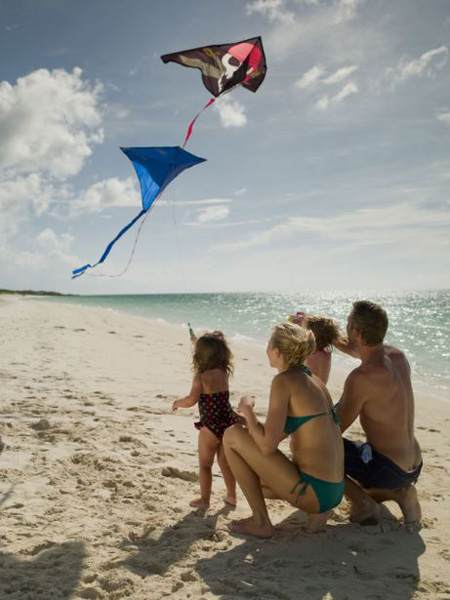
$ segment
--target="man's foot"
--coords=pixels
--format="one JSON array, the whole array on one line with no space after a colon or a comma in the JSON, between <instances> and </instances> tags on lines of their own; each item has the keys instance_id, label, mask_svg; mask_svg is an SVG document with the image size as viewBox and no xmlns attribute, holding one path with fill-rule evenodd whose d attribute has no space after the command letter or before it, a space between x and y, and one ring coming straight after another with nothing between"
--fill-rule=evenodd
<instances>
[{"instance_id":1,"label":"man's foot","mask_svg":"<svg viewBox=\"0 0 450 600\"><path fill-rule=\"evenodd\" d=\"M350 517L350 521L353 522L358 523L363 526L376 525L380 522L380 506L373 500L366 502L363 506L357 508L353 507Z\"/></svg>"},{"instance_id":2,"label":"man's foot","mask_svg":"<svg viewBox=\"0 0 450 600\"><path fill-rule=\"evenodd\" d=\"M398 503L403 515L405 523L420 523L422 515L420 505L417 496L417 491L414 485L410 485L410 486L393 491L393 495L392 499Z\"/></svg>"},{"instance_id":3,"label":"man's foot","mask_svg":"<svg viewBox=\"0 0 450 600\"><path fill-rule=\"evenodd\" d=\"M198 508L206 510L209 508L210 504L209 502L205 501L200 497L200 498L193 499L189 504L191 507Z\"/></svg>"},{"instance_id":4,"label":"man's foot","mask_svg":"<svg viewBox=\"0 0 450 600\"><path fill-rule=\"evenodd\" d=\"M231 495L227 495L224 499L225 504L227 504L234 507L237 505L237 500L236 496Z\"/></svg>"},{"instance_id":5,"label":"man's foot","mask_svg":"<svg viewBox=\"0 0 450 600\"><path fill-rule=\"evenodd\" d=\"M328 519L332 511L328 511L318 514L309 514L306 527L306 533L315 533L325 531L325 527Z\"/></svg>"},{"instance_id":6,"label":"man's foot","mask_svg":"<svg viewBox=\"0 0 450 600\"><path fill-rule=\"evenodd\" d=\"M229 528L232 532L240 534L252 536L265 539L271 538L273 534L273 528L270 522L263 524L257 524L253 517L248 518L239 520L234 520L229 524Z\"/></svg>"}]
</instances>

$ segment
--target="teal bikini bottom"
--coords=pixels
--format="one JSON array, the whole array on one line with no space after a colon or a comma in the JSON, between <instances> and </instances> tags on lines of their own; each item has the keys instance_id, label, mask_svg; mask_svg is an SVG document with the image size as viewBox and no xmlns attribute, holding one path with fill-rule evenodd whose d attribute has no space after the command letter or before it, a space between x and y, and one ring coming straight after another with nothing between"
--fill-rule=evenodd
<instances>
[{"instance_id":1,"label":"teal bikini bottom","mask_svg":"<svg viewBox=\"0 0 450 600\"><path fill-rule=\"evenodd\" d=\"M300 479L295 485L291 491L292 494L299 485L299 490L296 502L298 502L299 497L305 494L307 488L310 484L319 500L320 513L325 512L337 506L342 500L344 493L344 481L336 483L322 480L314 477L303 472L299 471Z\"/></svg>"}]
</instances>

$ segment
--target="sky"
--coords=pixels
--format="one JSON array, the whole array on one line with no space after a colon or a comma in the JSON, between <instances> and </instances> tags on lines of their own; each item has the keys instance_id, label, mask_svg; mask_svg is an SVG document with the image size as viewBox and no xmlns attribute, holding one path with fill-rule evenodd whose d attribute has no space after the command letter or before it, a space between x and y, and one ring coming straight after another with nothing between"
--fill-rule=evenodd
<instances>
[{"instance_id":1,"label":"sky","mask_svg":"<svg viewBox=\"0 0 450 600\"><path fill-rule=\"evenodd\" d=\"M89 0L0 0L0 288L52 290L66 293L104 294L266 291L301 292L344 290L400 290L450 287L449 189L450 185L450 0L171 0ZM181 146L190 121L210 98L198 70L162 63L159 55L206 45L236 42L261 34L268 66L267 76L255 95L242 88L233 90L201 115L186 149L208 161L184 172L163 193L143 226L131 264L121 277L135 243L136 228L119 241L104 264L82 277L71 280L72 269L98 260L109 241L140 211L140 193L134 170L120 146Z\"/></svg>"}]
</instances>

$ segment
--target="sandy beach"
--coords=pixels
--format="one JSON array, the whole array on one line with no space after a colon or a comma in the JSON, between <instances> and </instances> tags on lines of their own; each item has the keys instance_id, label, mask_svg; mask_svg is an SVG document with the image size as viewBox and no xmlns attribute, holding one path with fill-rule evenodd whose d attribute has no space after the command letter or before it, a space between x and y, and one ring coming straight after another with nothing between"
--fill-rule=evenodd
<instances>
[{"instance_id":1,"label":"sandy beach","mask_svg":"<svg viewBox=\"0 0 450 600\"><path fill-rule=\"evenodd\" d=\"M7 447L0 456L0 599L23 600L82 599L141 600L165 597L211 600L248 598L353 600L358 599L450 599L450 404L425 390L417 394L416 431L424 453L424 468L418 487L424 517L421 530L404 527L397 506L387 502L380 526L364 527L349 522L346 502L334 511L324 534L308 535L304 532L305 514L276 500L268 503L277 532L272 540L245 539L228 533L227 522L250 513L241 493L236 511L228 509L223 502L224 488L216 465L211 509L205 514L192 510L187 503L197 494L196 409L171 411L172 400L190 391L190 343L186 332L176 326L104 310L6 296L0 300L1 349L0 356L1 407L1 436ZM242 393L254 393L259 415L264 416L272 376L263 348L234 342L235 375L231 383L233 405ZM334 368L329 388L335 402L339 399L346 372ZM356 438L361 431L355 424L350 433Z\"/></svg>"}]
</instances>

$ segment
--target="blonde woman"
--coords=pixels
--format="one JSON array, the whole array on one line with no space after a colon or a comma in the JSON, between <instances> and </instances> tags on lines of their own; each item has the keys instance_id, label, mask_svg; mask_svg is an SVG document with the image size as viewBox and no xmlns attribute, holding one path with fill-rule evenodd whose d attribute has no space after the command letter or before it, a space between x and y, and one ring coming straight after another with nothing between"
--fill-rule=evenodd
<instances>
[{"instance_id":1,"label":"blonde woman","mask_svg":"<svg viewBox=\"0 0 450 600\"><path fill-rule=\"evenodd\" d=\"M323 382L304 365L305 358L316 349L313 332L292 323L283 323L275 327L267 347L267 353L270 365L279 371L272 381L267 417L264 424L259 422L253 409L254 402L247 396L242 397L238 409L245 419L246 425L235 425L227 429L224 436L224 447L228 463L252 510L251 518L231 522L230 527L233 532L264 538L272 537L273 532L264 497L282 499L308 513L307 531L311 533L323 529L331 510L341 502L344 490L344 461L343 444L338 421L330 396ZM277 448L279 444L287 435L291 436L292 461Z\"/></svg>"}]
</instances>

